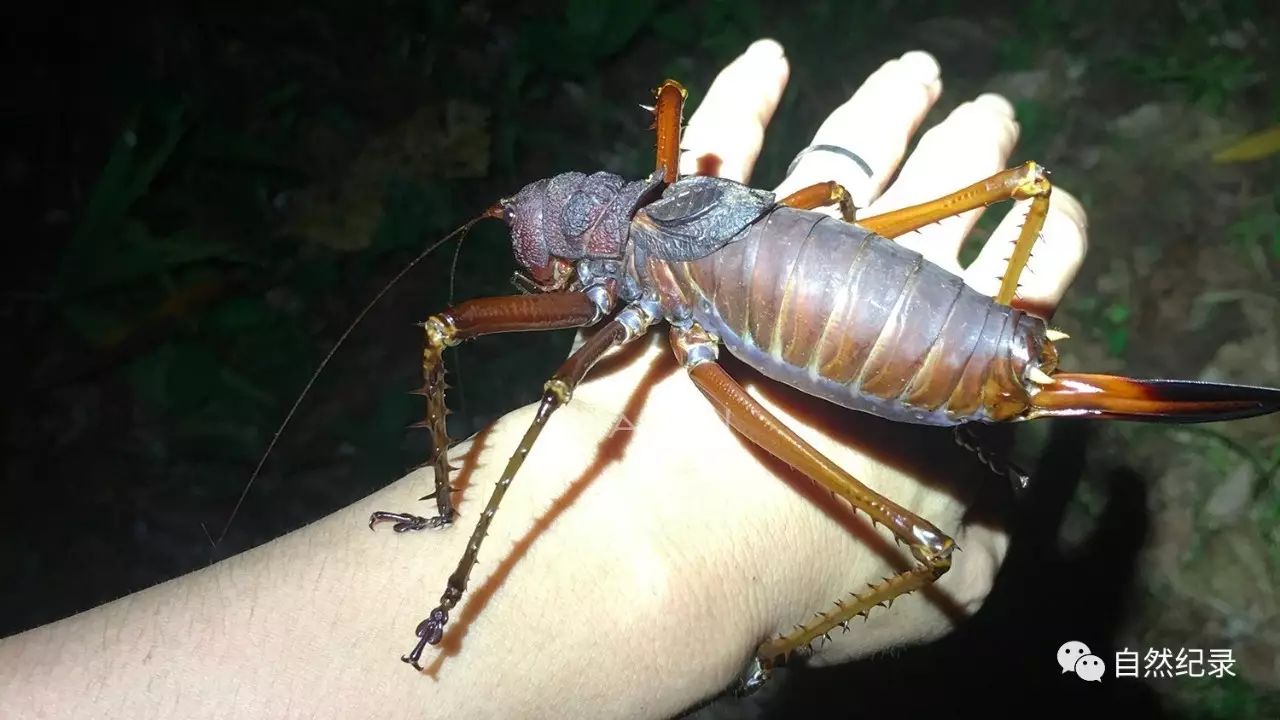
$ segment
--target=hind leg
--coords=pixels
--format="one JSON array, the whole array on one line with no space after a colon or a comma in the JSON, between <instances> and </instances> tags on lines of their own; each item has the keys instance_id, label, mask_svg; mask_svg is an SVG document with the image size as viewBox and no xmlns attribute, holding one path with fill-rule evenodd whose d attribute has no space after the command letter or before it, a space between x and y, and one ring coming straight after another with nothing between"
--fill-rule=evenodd
<instances>
[{"instance_id":1,"label":"hind leg","mask_svg":"<svg viewBox=\"0 0 1280 720\"><path fill-rule=\"evenodd\" d=\"M887 238L894 238L949 217L1005 200L1032 199L1031 207L1022 227L996 297L997 302L1010 306L1016 293L1020 276L1030 257L1032 248L1039 236L1047 216L1051 186L1046 169L1034 162L1028 162L1021 166L1005 170L965 188L937 199L859 220L858 224Z\"/></svg>"},{"instance_id":2,"label":"hind leg","mask_svg":"<svg viewBox=\"0 0 1280 720\"><path fill-rule=\"evenodd\" d=\"M909 547L916 565L868 587L866 592L834 601L833 606L785 634L761 643L740 691L751 692L765 682L775 661L806 647L856 616L866 616L873 606L887 607L897 598L933 583L951 568L951 554L956 548L954 541L934 525L868 487L816 450L754 399L717 364L718 344L696 323L686 330L672 328L670 338L674 353L702 394L721 412L732 428L760 447L795 468L893 533L896 541Z\"/></svg>"}]
</instances>

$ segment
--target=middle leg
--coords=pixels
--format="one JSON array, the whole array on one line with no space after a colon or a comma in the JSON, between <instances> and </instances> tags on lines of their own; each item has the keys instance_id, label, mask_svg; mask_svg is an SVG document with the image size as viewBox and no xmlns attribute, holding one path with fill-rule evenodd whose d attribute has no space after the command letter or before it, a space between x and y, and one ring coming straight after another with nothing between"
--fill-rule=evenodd
<instances>
[{"instance_id":1,"label":"middle leg","mask_svg":"<svg viewBox=\"0 0 1280 720\"><path fill-rule=\"evenodd\" d=\"M796 191L779 201L780 205L797 209L808 210L835 205L839 207L843 220L850 223L854 223L856 210L849 192L845 187L833 181L828 181L814 184Z\"/></svg>"},{"instance_id":2,"label":"middle leg","mask_svg":"<svg viewBox=\"0 0 1280 720\"><path fill-rule=\"evenodd\" d=\"M420 670L419 660L427 644L440 643L450 611L460 600L465 592L482 543L488 532L489 526L508 488L550 417L555 411L569 402L574 391L591 367L610 349L642 336L655 319L638 306L634 305L625 309L574 352L545 384L542 399L533 421L512 456L498 481L455 570L449 577L439 603L418 626L415 632L418 638L416 645L402 660Z\"/></svg>"}]
</instances>

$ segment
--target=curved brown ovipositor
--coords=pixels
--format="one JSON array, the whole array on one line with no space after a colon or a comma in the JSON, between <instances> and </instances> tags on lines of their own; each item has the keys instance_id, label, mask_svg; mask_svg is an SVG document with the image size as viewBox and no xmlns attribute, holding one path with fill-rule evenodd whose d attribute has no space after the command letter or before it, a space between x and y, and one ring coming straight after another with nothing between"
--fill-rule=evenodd
<instances>
[{"instance_id":1,"label":"curved brown ovipositor","mask_svg":"<svg viewBox=\"0 0 1280 720\"><path fill-rule=\"evenodd\" d=\"M1033 393L1027 417L1074 417L1133 420L1151 422L1195 423L1248 418L1280 411L1280 389L1196 381L1164 380L1146 380L1101 374L1059 373Z\"/></svg>"}]
</instances>

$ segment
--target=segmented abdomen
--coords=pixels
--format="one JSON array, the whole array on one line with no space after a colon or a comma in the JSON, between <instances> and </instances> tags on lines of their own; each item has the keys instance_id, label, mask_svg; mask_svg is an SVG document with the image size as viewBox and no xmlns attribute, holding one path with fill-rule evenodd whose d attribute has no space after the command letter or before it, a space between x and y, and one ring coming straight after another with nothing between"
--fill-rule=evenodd
<instances>
[{"instance_id":1,"label":"segmented abdomen","mask_svg":"<svg viewBox=\"0 0 1280 720\"><path fill-rule=\"evenodd\" d=\"M697 322L716 334L734 355L769 376L849 408L867 411L895 420L938 425L992 419L1026 405L1022 379L1028 359L1038 358L1043 322L976 292L953 274L923 259L919 254L865 230L818 213L780 208L749 228L743 237L706 258L672 267L674 280L680 285Z\"/></svg>"}]
</instances>

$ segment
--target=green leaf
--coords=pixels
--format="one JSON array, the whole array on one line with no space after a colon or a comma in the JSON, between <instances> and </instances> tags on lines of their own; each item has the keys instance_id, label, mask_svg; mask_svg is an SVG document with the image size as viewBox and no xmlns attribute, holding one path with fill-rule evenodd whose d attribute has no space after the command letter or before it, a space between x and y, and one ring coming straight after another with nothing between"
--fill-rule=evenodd
<instances>
[{"instance_id":1,"label":"green leaf","mask_svg":"<svg viewBox=\"0 0 1280 720\"><path fill-rule=\"evenodd\" d=\"M182 102L161 102L140 108L119 136L107 161L90 194L77 229L66 251L54 282L55 292L63 293L96 274L101 264L120 251L122 230L128 213L136 202L150 187L172 155L179 141L188 128L185 117L187 108Z\"/></svg>"},{"instance_id":2,"label":"green leaf","mask_svg":"<svg viewBox=\"0 0 1280 720\"><path fill-rule=\"evenodd\" d=\"M154 352L137 359L126 369L126 373L136 391L148 402L158 408L175 413L181 416L197 412L208 402L219 394L220 389L212 380L220 375L220 362L208 348L186 341L173 341L163 345Z\"/></svg>"},{"instance_id":3,"label":"green leaf","mask_svg":"<svg viewBox=\"0 0 1280 720\"><path fill-rule=\"evenodd\" d=\"M1125 323L1128 319L1130 315L1130 311L1127 306L1119 304L1111 304L1104 312L1104 316L1107 321L1113 324L1119 325Z\"/></svg>"},{"instance_id":4,"label":"green leaf","mask_svg":"<svg viewBox=\"0 0 1280 720\"><path fill-rule=\"evenodd\" d=\"M654 13L656 2L652 0L570 0L566 12L566 26L573 37L590 48L590 54L599 59L612 55L620 50L627 44Z\"/></svg>"},{"instance_id":5,"label":"green leaf","mask_svg":"<svg viewBox=\"0 0 1280 720\"><path fill-rule=\"evenodd\" d=\"M390 251L408 248L420 248L435 240L433 234L443 234L444 228L456 218L452 190L447 182L414 183L396 178L391 181L382 215L370 247L373 256Z\"/></svg>"},{"instance_id":6,"label":"green leaf","mask_svg":"<svg viewBox=\"0 0 1280 720\"><path fill-rule=\"evenodd\" d=\"M212 328L227 334L236 334L278 321L276 314L267 304L265 300L259 297L238 297L227 300L211 311L208 318Z\"/></svg>"},{"instance_id":7,"label":"green leaf","mask_svg":"<svg viewBox=\"0 0 1280 720\"><path fill-rule=\"evenodd\" d=\"M132 282L183 266L214 258L225 258L233 255L232 248L222 243L202 240L194 230L187 228L165 238L153 237L146 226L139 221L127 220L120 233L121 243L114 252L106 255L93 267L85 270L74 289L68 288L67 296L103 290Z\"/></svg>"}]
</instances>

